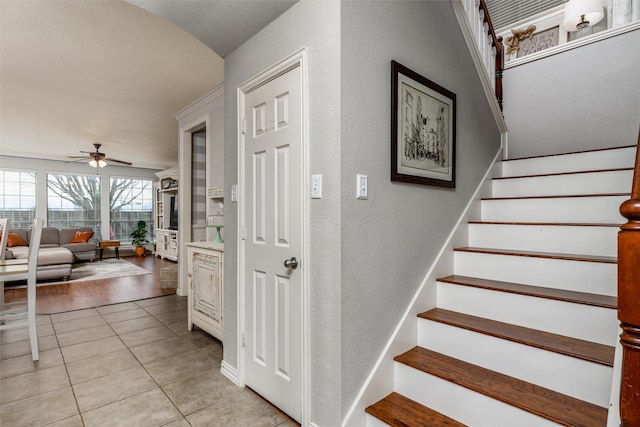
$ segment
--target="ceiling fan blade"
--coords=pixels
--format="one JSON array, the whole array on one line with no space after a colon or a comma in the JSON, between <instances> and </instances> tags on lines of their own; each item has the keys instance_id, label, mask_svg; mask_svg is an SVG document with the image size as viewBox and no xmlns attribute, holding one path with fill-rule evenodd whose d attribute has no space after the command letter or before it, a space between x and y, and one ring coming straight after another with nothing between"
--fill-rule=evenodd
<instances>
[{"instance_id":1,"label":"ceiling fan blade","mask_svg":"<svg viewBox=\"0 0 640 427\"><path fill-rule=\"evenodd\" d=\"M88 156L67 156L67 158L74 159L89 159L92 157Z\"/></svg>"},{"instance_id":2,"label":"ceiling fan blade","mask_svg":"<svg viewBox=\"0 0 640 427\"><path fill-rule=\"evenodd\" d=\"M130 162L124 161L111 158L105 157L104 160L108 162L114 162L130 166L133 164Z\"/></svg>"}]
</instances>

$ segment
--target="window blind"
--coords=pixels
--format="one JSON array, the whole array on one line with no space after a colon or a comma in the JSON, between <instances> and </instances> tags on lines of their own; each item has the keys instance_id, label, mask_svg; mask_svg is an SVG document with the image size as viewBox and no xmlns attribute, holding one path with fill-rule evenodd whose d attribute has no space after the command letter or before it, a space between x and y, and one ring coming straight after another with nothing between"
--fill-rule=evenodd
<instances>
[{"instance_id":1,"label":"window blind","mask_svg":"<svg viewBox=\"0 0 640 427\"><path fill-rule=\"evenodd\" d=\"M564 4L567 0L486 0L487 5L494 28L497 30L510 25L518 21L522 20L559 5Z\"/></svg>"}]
</instances>

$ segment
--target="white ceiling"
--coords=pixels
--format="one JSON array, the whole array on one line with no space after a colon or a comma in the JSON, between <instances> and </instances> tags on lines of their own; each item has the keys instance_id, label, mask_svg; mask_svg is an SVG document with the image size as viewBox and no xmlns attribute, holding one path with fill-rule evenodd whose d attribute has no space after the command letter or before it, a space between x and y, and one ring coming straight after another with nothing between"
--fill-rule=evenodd
<instances>
[{"instance_id":1,"label":"white ceiling","mask_svg":"<svg viewBox=\"0 0 640 427\"><path fill-rule=\"evenodd\" d=\"M139 0L131 1L155 13L120 0L81 1L67 0L0 0L0 155L66 160L66 156L78 155L80 150L93 151L93 143L102 143L101 151L114 158L132 162L134 167L162 169L177 165L177 122L172 115L224 81L224 60L206 45L176 25L190 27L194 34L226 56L294 3L290 1L223 1L215 0L157 1ZM162 15L173 23L155 14Z\"/></svg>"}]
</instances>

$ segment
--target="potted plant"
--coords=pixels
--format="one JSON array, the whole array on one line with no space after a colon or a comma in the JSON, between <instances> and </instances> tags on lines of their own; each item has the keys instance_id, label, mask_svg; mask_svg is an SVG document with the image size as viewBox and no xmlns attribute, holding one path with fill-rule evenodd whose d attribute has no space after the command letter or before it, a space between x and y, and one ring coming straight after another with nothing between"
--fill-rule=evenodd
<instances>
[{"instance_id":1,"label":"potted plant","mask_svg":"<svg viewBox=\"0 0 640 427\"><path fill-rule=\"evenodd\" d=\"M143 256L145 253L145 249L144 245L150 242L146 238L147 231L146 228L146 221L138 221L136 229L132 231L130 235L132 238L132 243L135 247L135 252L136 256Z\"/></svg>"}]
</instances>

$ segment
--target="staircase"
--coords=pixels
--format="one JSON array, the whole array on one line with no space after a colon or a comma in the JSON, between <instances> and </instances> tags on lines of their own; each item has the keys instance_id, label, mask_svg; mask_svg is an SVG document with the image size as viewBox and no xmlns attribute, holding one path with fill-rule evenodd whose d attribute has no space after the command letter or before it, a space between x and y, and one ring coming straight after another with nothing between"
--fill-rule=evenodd
<instances>
[{"instance_id":1,"label":"staircase","mask_svg":"<svg viewBox=\"0 0 640 427\"><path fill-rule=\"evenodd\" d=\"M618 212L619 205L629 198L636 146L613 149L504 161L501 176L491 181L492 197L480 200L480 219L468 222L468 246L454 249L454 274L437 279L437 307L420 314L417 319L417 346L394 358L394 392L366 409L368 426L484 426L491 427L558 426L606 426L612 383L614 352L618 336L616 312L617 273L617 233L624 220Z\"/></svg>"}]
</instances>

